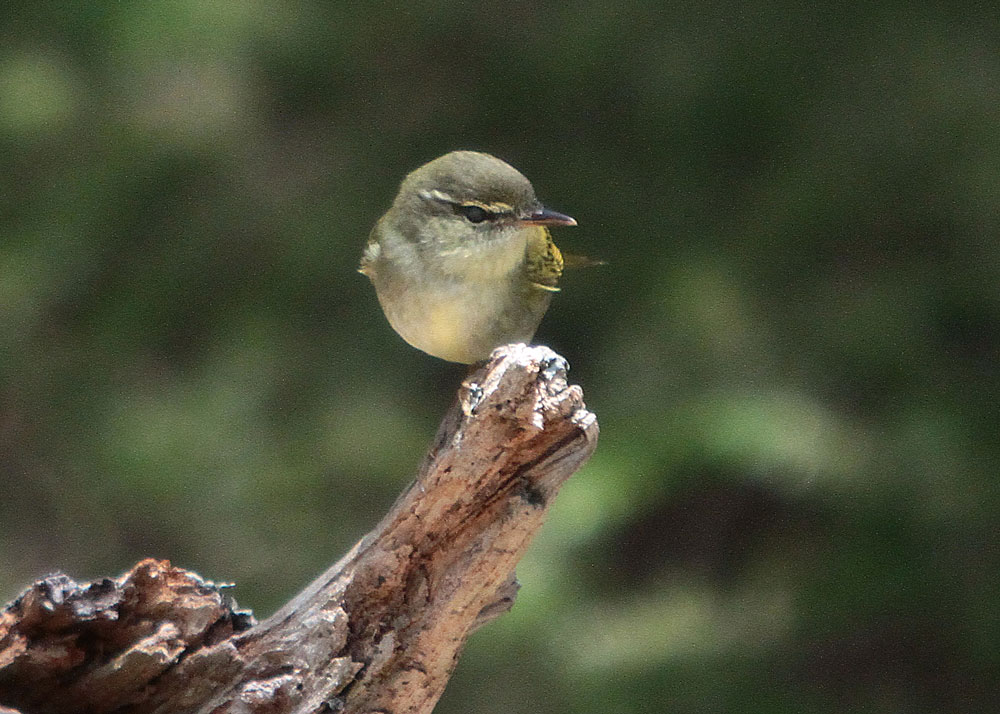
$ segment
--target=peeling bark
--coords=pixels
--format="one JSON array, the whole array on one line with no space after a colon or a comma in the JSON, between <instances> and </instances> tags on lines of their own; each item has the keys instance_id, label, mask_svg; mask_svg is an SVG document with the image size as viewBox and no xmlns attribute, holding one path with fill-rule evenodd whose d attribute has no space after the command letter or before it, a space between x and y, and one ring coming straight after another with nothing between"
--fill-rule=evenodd
<instances>
[{"instance_id":1,"label":"peeling bark","mask_svg":"<svg viewBox=\"0 0 1000 714\"><path fill-rule=\"evenodd\" d=\"M38 581L0 615L0 705L28 714L82 712L126 714L384 712L429 713L439 699L470 632L511 608L518 587L512 572L538 530L559 487L592 454L599 433L595 417L585 409L580 388L566 384L566 363L548 348L511 345L497 350L487 364L464 380L456 402L445 417L418 474L377 527L337 563L266 621L257 624L248 612L236 610L225 589L162 561L145 560L121 577L81 585L61 574Z\"/></svg>"}]
</instances>

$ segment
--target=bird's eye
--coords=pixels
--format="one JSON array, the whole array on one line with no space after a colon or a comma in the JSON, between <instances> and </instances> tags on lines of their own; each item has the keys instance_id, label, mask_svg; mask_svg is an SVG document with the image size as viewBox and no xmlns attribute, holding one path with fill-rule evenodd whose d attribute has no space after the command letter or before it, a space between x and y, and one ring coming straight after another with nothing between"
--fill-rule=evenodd
<instances>
[{"instance_id":1,"label":"bird's eye","mask_svg":"<svg viewBox=\"0 0 1000 714\"><path fill-rule=\"evenodd\" d=\"M459 212L471 223L478 224L491 217L490 213L478 205L470 204L472 205L462 205L458 207Z\"/></svg>"}]
</instances>

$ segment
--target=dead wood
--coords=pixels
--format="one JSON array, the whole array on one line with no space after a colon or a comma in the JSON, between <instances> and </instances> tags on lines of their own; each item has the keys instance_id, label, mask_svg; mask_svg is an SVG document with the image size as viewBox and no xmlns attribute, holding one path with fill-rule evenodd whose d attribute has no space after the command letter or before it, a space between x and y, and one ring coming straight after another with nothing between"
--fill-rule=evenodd
<instances>
[{"instance_id":1,"label":"dead wood","mask_svg":"<svg viewBox=\"0 0 1000 714\"><path fill-rule=\"evenodd\" d=\"M338 562L267 620L257 624L249 613L236 609L225 588L162 561L144 560L119 578L80 584L61 574L38 581L0 615L0 704L26 714L94 713L107 714L390 712L394 714L430 712L443 691L468 635L478 626L510 609L518 586L512 572L538 530L559 487L592 453L599 433L595 417L585 409L580 388L566 384L566 362L548 348L511 345L497 350L488 363L464 381L455 404L445 417L418 474L377 527Z\"/></svg>"}]
</instances>

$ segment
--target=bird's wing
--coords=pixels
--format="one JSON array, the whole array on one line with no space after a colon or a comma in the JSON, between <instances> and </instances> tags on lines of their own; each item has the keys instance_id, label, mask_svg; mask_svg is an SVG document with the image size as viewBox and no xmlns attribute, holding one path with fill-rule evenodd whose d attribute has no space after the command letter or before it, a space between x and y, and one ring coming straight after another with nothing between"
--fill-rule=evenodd
<instances>
[{"instance_id":1,"label":"bird's wing","mask_svg":"<svg viewBox=\"0 0 1000 714\"><path fill-rule=\"evenodd\" d=\"M526 250L526 268L529 280L538 288L550 291L558 291L557 283L562 273L564 265L562 254L552 240L550 233L544 226L537 226L538 229L529 240Z\"/></svg>"}]
</instances>

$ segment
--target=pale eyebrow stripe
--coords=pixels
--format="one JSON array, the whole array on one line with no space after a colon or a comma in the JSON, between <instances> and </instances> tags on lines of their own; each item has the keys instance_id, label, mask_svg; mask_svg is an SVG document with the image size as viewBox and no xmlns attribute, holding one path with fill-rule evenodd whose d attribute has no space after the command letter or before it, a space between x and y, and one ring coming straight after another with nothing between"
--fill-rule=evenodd
<instances>
[{"instance_id":1,"label":"pale eyebrow stripe","mask_svg":"<svg viewBox=\"0 0 1000 714\"><path fill-rule=\"evenodd\" d=\"M459 203L454 198L436 189L430 190L421 190L420 193L421 197L428 200L432 200L454 204Z\"/></svg>"},{"instance_id":2,"label":"pale eyebrow stripe","mask_svg":"<svg viewBox=\"0 0 1000 714\"><path fill-rule=\"evenodd\" d=\"M436 189L421 190L419 195L426 200L432 200L457 206L477 206L493 214L510 214L514 212L514 208L509 204L504 202L486 203L474 200L464 201L460 201L445 193Z\"/></svg>"}]
</instances>

